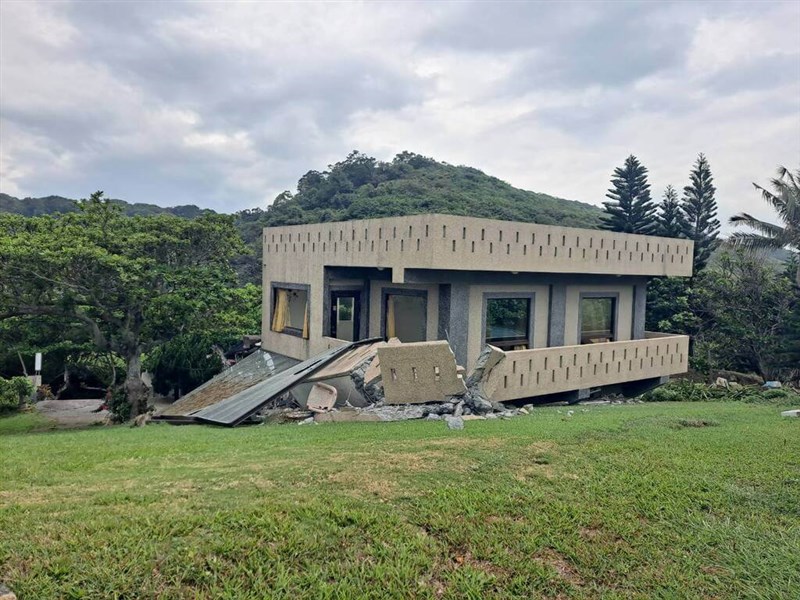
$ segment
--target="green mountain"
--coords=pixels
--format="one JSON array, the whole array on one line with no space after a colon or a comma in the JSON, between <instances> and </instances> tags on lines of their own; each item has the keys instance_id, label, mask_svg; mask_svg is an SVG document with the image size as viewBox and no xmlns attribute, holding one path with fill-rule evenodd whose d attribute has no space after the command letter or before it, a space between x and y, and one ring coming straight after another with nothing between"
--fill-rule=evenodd
<instances>
[{"instance_id":1,"label":"green mountain","mask_svg":"<svg viewBox=\"0 0 800 600\"><path fill-rule=\"evenodd\" d=\"M310 171L298 180L297 193L283 192L263 214L261 219L265 225L276 225L345 220L425 213L440 213L592 228L599 227L601 211L600 207L516 188L473 167L455 166L408 152L399 153L391 162L383 162L354 151L343 161L330 166L328 172Z\"/></svg>"},{"instance_id":2,"label":"green mountain","mask_svg":"<svg viewBox=\"0 0 800 600\"><path fill-rule=\"evenodd\" d=\"M327 171L309 171L299 179L296 192L282 192L266 210L258 208L243 210L235 214L237 228L253 252L234 261L242 280L259 283L261 276L261 231L263 227L427 213L440 213L598 229L602 210L596 206L520 189L471 167L455 166L413 153L403 152L384 163L354 150L345 160L329 166ZM72 200L58 196L19 199L0 193L0 212L13 212L29 216L75 211ZM128 215L150 215L169 213L192 219L206 210L193 205L165 208L150 204L132 204L115 199Z\"/></svg>"},{"instance_id":3,"label":"green mountain","mask_svg":"<svg viewBox=\"0 0 800 600\"><path fill-rule=\"evenodd\" d=\"M0 192L0 212L14 213L29 216L35 216L58 213L67 213L77 210L74 200L56 195L37 198L28 197L21 199ZM162 214L173 214L180 217L189 218L195 218L205 212L215 212L208 209L202 209L194 205L188 205L164 208L156 205L143 203L129 203L123 200L112 199L111 202L120 205L127 216L144 216Z\"/></svg>"}]
</instances>

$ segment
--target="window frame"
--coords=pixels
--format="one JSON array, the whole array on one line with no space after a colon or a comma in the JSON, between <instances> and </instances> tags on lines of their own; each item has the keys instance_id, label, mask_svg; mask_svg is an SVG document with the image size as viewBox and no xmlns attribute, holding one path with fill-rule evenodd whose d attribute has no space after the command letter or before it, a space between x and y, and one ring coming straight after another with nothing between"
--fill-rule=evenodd
<instances>
[{"instance_id":1,"label":"window frame","mask_svg":"<svg viewBox=\"0 0 800 600\"><path fill-rule=\"evenodd\" d=\"M579 293L578 308L577 339L577 345L586 345L592 342L583 343L583 301L586 299L610 299L612 302L611 321L611 338L608 343L619 341L619 306L620 292L601 292L583 292Z\"/></svg>"},{"instance_id":2,"label":"window frame","mask_svg":"<svg viewBox=\"0 0 800 600\"><path fill-rule=\"evenodd\" d=\"M310 285L285 282L271 282L270 287L270 308L268 317L269 319L270 332L278 334L282 334L305 339L310 339L312 327L311 318L311 300ZM279 289L283 289L291 291L305 291L307 296L306 311L306 318L308 321L308 337L304 337L302 328L285 327L283 331L277 331L272 328L272 324L276 300L276 294Z\"/></svg>"},{"instance_id":3,"label":"window frame","mask_svg":"<svg viewBox=\"0 0 800 600\"><path fill-rule=\"evenodd\" d=\"M515 299L528 299L527 345L528 349L534 349L535 318L536 308L536 292L484 292L482 303L481 340L481 348L485 347L488 343L505 350L505 348L492 343L488 341L486 336L487 330L489 300ZM518 343L513 345L522 345Z\"/></svg>"}]
</instances>

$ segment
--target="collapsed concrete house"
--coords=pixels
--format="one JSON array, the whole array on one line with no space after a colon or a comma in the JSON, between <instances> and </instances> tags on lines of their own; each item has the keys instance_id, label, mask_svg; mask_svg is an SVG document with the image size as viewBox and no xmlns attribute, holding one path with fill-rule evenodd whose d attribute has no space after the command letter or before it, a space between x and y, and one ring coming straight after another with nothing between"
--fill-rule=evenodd
<instances>
[{"instance_id":1,"label":"collapsed concrete house","mask_svg":"<svg viewBox=\"0 0 800 600\"><path fill-rule=\"evenodd\" d=\"M396 338L405 343L447 340L458 364L471 368L480 362L480 392L490 401L578 399L616 387L625 393L638 393L688 369L688 336L645 332L645 309L648 278L662 276L692 276L693 242L686 240L436 214L268 228L263 231L263 348L300 362L355 340L370 338ZM411 398L414 386L439 381L441 365L431 364L429 353L411 351L381 377L406 385Z\"/></svg>"}]
</instances>

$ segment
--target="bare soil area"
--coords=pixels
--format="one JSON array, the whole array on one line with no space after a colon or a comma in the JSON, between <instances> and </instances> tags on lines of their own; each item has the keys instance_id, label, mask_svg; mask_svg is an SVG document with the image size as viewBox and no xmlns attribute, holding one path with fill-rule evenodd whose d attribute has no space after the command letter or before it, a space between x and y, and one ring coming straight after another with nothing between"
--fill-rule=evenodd
<instances>
[{"instance_id":1,"label":"bare soil area","mask_svg":"<svg viewBox=\"0 0 800 600\"><path fill-rule=\"evenodd\" d=\"M49 419L53 420L58 428L79 428L105 422L110 412L104 410L99 412L93 412L103 404L102 399L74 399L72 400L46 400L35 404L36 410Z\"/></svg>"}]
</instances>

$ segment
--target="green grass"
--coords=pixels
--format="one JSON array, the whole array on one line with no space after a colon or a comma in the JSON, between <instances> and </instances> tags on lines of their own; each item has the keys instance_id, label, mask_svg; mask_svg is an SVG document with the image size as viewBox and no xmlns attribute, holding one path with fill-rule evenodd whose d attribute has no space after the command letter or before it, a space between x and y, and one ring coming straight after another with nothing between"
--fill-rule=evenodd
<instances>
[{"instance_id":1,"label":"green grass","mask_svg":"<svg viewBox=\"0 0 800 600\"><path fill-rule=\"evenodd\" d=\"M514 420L468 422L466 431L448 431L441 422L372 423L313 426L262 426L229 430L195 427L100 428L0 436L0 579L25 598L654 598L800 598L800 420L781 418L775 406L711 402L579 407L571 418L551 407Z\"/></svg>"},{"instance_id":2,"label":"green grass","mask_svg":"<svg viewBox=\"0 0 800 600\"><path fill-rule=\"evenodd\" d=\"M27 412L15 414L6 414L0 413L0 436L4 435L24 433L49 430L57 428L55 422L37 412Z\"/></svg>"}]
</instances>

